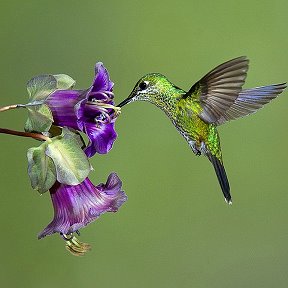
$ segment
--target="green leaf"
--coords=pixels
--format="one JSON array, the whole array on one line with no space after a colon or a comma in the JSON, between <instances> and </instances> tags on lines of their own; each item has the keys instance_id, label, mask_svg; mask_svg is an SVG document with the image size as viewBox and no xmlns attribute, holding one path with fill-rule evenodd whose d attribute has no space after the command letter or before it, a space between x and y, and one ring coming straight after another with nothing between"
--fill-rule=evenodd
<instances>
[{"instance_id":1,"label":"green leaf","mask_svg":"<svg viewBox=\"0 0 288 288\"><path fill-rule=\"evenodd\" d=\"M55 78L57 82L57 89L60 90L65 90L72 89L76 82L76 81L69 76L64 74L56 74L58 75L53 75Z\"/></svg>"},{"instance_id":2,"label":"green leaf","mask_svg":"<svg viewBox=\"0 0 288 288\"><path fill-rule=\"evenodd\" d=\"M56 170L53 162L51 158L50 158L45 155L45 151L47 144L46 141L43 146L43 144L38 147L34 147L29 149L27 153L28 163L28 174L30 178L32 188L36 190L42 194L49 190L52 187L56 180Z\"/></svg>"},{"instance_id":3,"label":"green leaf","mask_svg":"<svg viewBox=\"0 0 288 288\"><path fill-rule=\"evenodd\" d=\"M27 84L27 90L29 95L30 103L34 101L39 101L44 100L52 93L57 90L57 79L52 75L40 75L31 79Z\"/></svg>"},{"instance_id":4,"label":"green leaf","mask_svg":"<svg viewBox=\"0 0 288 288\"><path fill-rule=\"evenodd\" d=\"M71 89L76 82L70 76L63 74L58 74L56 75L43 75L37 76L31 79L27 84L27 88L30 100L28 104L22 106L28 109L28 119L25 125L25 131L32 132L30 131L45 132L49 130L53 122L53 117L51 111L48 106L44 104L47 97L57 90L64 90Z\"/></svg>"},{"instance_id":5,"label":"green leaf","mask_svg":"<svg viewBox=\"0 0 288 288\"><path fill-rule=\"evenodd\" d=\"M45 132L49 130L52 124L53 120L52 112L51 111L48 106L44 104L39 104L41 105L30 105L32 106L27 105L26 107L28 111L28 118L26 122L24 127L25 131L29 132L33 131L40 132Z\"/></svg>"},{"instance_id":6,"label":"green leaf","mask_svg":"<svg viewBox=\"0 0 288 288\"><path fill-rule=\"evenodd\" d=\"M79 144L82 143L78 135L72 132L67 128L63 128L62 135L54 137L44 142L38 147L30 148L27 153L28 163L28 172L30 179L32 188L37 190L41 193L44 193L52 187L56 180L61 183L68 185L78 185L86 178L91 170L90 164L86 155L81 148Z\"/></svg>"},{"instance_id":7,"label":"green leaf","mask_svg":"<svg viewBox=\"0 0 288 288\"><path fill-rule=\"evenodd\" d=\"M52 142L48 144L46 150L45 154L50 157L51 157L53 161L56 168L57 180L61 183L71 185L76 185L81 183L88 175L91 170L90 164L86 155L81 148L79 144L79 136L72 132L68 128L63 128L62 135L52 138Z\"/></svg>"}]
</instances>

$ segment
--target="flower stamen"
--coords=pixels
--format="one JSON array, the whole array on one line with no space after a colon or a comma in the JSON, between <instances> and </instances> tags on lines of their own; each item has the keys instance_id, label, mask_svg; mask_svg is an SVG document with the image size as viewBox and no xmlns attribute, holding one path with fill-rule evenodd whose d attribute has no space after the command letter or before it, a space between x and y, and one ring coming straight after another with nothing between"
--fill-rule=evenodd
<instances>
[{"instance_id":1,"label":"flower stamen","mask_svg":"<svg viewBox=\"0 0 288 288\"><path fill-rule=\"evenodd\" d=\"M59 233L66 242L66 248L69 252L75 256L82 256L91 249L91 246L87 243L81 242L72 234L74 233L69 234L65 234ZM76 232L78 235L77 231Z\"/></svg>"},{"instance_id":2,"label":"flower stamen","mask_svg":"<svg viewBox=\"0 0 288 288\"><path fill-rule=\"evenodd\" d=\"M109 91L103 91L105 92L99 91L95 92L90 92L89 97L91 100L88 101L94 102L98 101L107 102L112 100L113 98L114 100L114 93ZM103 99L97 99L97 95L99 98L99 96L105 98Z\"/></svg>"},{"instance_id":3,"label":"flower stamen","mask_svg":"<svg viewBox=\"0 0 288 288\"><path fill-rule=\"evenodd\" d=\"M98 111L105 115L105 117L109 119L108 122L109 124L111 121L111 117L112 115L112 119L117 118L121 113L121 108L107 103L103 103L103 101L101 100L93 99L93 101L87 101L86 105L97 105L97 109L100 110ZM115 112L111 115L106 111L109 109L110 109L114 111ZM100 120L97 119L96 121L98 121L102 123L108 123L106 122L101 122L102 119Z\"/></svg>"}]
</instances>

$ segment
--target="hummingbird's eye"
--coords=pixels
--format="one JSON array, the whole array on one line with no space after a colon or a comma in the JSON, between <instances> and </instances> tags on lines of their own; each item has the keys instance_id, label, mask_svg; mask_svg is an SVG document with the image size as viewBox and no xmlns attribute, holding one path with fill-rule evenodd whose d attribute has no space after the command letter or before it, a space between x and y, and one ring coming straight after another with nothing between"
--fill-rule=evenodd
<instances>
[{"instance_id":1,"label":"hummingbird's eye","mask_svg":"<svg viewBox=\"0 0 288 288\"><path fill-rule=\"evenodd\" d=\"M148 81L144 81L139 84L139 89L141 90L145 90L148 86L149 81L148 83Z\"/></svg>"}]
</instances>

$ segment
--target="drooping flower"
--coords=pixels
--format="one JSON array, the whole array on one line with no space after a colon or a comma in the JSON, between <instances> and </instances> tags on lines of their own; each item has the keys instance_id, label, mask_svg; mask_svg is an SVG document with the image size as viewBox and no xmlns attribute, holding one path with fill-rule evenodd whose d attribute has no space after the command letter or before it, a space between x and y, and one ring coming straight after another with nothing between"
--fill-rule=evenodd
<instances>
[{"instance_id":1,"label":"drooping flower","mask_svg":"<svg viewBox=\"0 0 288 288\"><path fill-rule=\"evenodd\" d=\"M89 137L89 142L84 151L88 157L92 157L96 153L105 154L110 150L117 136L114 126L115 121L120 112L120 108L115 107L113 101L114 95L112 91L114 83L110 79L108 71L101 62L97 62L95 68L95 77L91 87L85 90L71 90L75 83L72 78L64 74L54 75L43 75L33 78L28 82L27 87L30 97L30 103L21 106L26 107L29 111L29 118L25 127L26 130L42 132L48 131L51 125L71 128L85 133Z\"/></svg>"},{"instance_id":2,"label":"drooping flower","mask_svg":"<svg viewBox=\"0 0 288 288\"><path fill-rule=\"evenodd\" d=\"M96 219L102 214L106 212L116 212L121 205L128 199L124 191L121 191L122 183L116 173L111 173L108 178L105 184L102 183L96 186L87 178L81 183L77 185L66 185L56 182L50 190L50 193L54 209L54 217L50 224L38 235L39 239L54 233L60 233L67 242L67 248L74 254L81 255L88 250L90 246L84 243L79 242L73 235L74 231L78 233L78 230Z\"/></svg>"}]
</instances>

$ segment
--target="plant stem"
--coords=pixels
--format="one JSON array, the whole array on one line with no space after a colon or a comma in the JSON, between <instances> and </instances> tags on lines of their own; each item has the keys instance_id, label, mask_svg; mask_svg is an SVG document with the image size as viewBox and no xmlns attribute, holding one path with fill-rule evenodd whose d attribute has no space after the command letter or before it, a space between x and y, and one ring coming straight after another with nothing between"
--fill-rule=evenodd
<instances>
[{"instance_id":1,"label":"plant stem","mask_svg":"<svg viewBox=\"0 0 288 288\"><path fill-rule=\"evenodd\" d=\"M17 104L13 105L10 105L2 107L0 107L0 112L8 111L9 110L18 108L20 106Z\"/></svg>"},{"instance_id":2,"label":"plant stem","mask_svg":"<svg viewBox=\"0 0 288 288\"><path fill-rule=\"evenodd\" d=\"M26 137L33 138L33 139L45 141L50 140L50 138L39 133L35 133L27 132L18 131L2 128L0 128L0 133L13 135L22 137Z\"/></svg>"}]
</instances>

